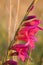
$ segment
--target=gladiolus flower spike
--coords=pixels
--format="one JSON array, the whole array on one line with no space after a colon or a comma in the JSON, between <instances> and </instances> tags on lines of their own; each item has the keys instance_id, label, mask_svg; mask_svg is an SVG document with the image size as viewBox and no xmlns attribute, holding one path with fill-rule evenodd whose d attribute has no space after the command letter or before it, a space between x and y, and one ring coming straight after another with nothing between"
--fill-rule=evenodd
<instances>
[{"instance_id":1,"label":"gladiolus flower spike","mask_svg":"<svg viewBox=\"0 0 43 65\"><path fill-rule=\"evenodd\" d=\"M32 51L35 47L35 43L33 42L37 42L37 38L35 36L39 30L43 30L40 26L39 28L40 20L34 19L36 20L31 20L33 21L23 23L22 28L18 31L18 35L16 37L17 40L21 41L25 41L27 43L23 44L21 44L19 43L14 45L9 49L12 50L16 51L16 54L15 52L10 54L12 56L19 56L17 57L23 61L26 61L24 60L29 59L30 56L29 56L28 52L32 52Z\"/></svg>"},{"instance_id":2,"label":"gladiolus flower spike","mask_svg":"<svg viewBox=\"0 0 43 65\"><path fill-rule=\"evenodd\" d=\"M34 51L35 46L35 42L37 42L36 34L37 34L39 30L43 30L43 27L42 29L39 25L41 21L36 18L36 16L32 15L34 16L28 16L29 12L32 11L33 7L34 9L34 3L38 0L33 0L31 4L27 10L27 11L20 25L17 30L14 38L12 42L11 40L11 44L9 46L9 50L15 51L9 54L11 56L18 56L18 59L21 59L23 62L27 59L31 59L30 54L30 52L31 54L33 49ZM4 61L3 65L17 65L17 62L12 60L9 60L5 62ZM15 38L17 42L19 40L18 44L13 45L13 44L15 40ZM24 41L25 43L24 44L19 42ZM21 29L20 27L21 25ZM12 47L11 45L12 43ZM17 35L16 36L16 34L17 34Z\"/></svg>"}]
</instances>

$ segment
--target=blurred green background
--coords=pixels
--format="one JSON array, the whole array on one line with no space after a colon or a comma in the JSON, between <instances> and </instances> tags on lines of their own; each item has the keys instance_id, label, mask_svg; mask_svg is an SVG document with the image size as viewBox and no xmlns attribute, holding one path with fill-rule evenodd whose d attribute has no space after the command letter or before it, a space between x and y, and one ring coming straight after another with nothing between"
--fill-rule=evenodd
<instances>
[{"instance_id":1,"label":"blurred green background","mask_svg":"<svg viewBox=\"0 0 43 65\"><path fill-rule=\"evenodd\" d=\"M18 1L16 0L11 0L11 10L12 8L11 15L11 27L10 24L10 0L0 0L0 65L1 65L1 60L2 62L4 57L5 59L7 49L10 41L12 40L16 30L18 27L20 23L20 22L24 16L25 13L32 0L20 0L20 3L19 6L20 4L19 9L18 15L19 13L18 17L18 21L15 21L16 16L15 18L17 12L17 8L18 4L17 6ZM31 56L33 60L32 62L30 61L27 62L27 61L24 63L20 61L17 62L21 63L18 65L43 65L43 31L39 31L37 35L38 41L39 42L35 43L36 47L33 51L31 55ZM40 26L42 26L43 28L43 0L38 0L38 1L35 5L35 6L34 10L28 15L32 15L32 14L37 16L37 18L41 20L41 22ZM10 31L9 29L10 26ZM19 23L19 24L18 25L18 23ZM15 24L16 24L16 25L15 26Z\"/></svg>"}]
</instances>

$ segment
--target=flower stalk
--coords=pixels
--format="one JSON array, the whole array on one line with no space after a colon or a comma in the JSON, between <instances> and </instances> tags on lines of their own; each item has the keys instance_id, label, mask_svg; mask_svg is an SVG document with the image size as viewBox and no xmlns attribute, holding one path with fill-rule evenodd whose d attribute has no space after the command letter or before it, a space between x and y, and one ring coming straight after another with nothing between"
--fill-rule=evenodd
<instances>
[{"instance_id":1,"label":"flower stalk","mask_svg":"<svg viewBox=\"0 0 43 65\"><path fill-rule=\"evenodd\" d=\"M33 0L29 7L28 8L20 24L16 32L15 33L13 40L10 42L9 47L8 45L7 55L8 57L8 52L10 47L15 43L16 39L15 38L20 27L25 20L29 13L32 9L34 6L35 0Z\"/></svg>"},{"instance_id":2,"label":"flower stalk","mask_svg":"<svg viewBox=\"0 0 43 65\"><path fill-rule=\"evenodd\" d=\"M27 10L24 17L23 18L14 36L14 37L10 43L7 50L6 60L8 56L8 52L10 47L15 43L16 39L15 38L17 34L17 33L21 25L22 25L22 23L23 23L31 10L33 7L35 0L32 1L32 3L30 5ZM17 17L17 18L19 18ZM17 15L18 16L18 15Z\"/></svg>"},{"instance_id":3,"label":"flower stalk","mask_svg":"<svg viewBox=\"0 0 43 65\"><path fill-rule=\"evenodd\" d=\"M3 63L3 65L11 64L10 65L17 65L17 62L16 62L10 59L10 60L7 60L7 57L8 57L8 53L10 49L12 52L9 55L13 57L13 56L18 56L19 59L21 59L22 61L25 62L26 59L30 59L31 60L30 54L32 53L32 50L35 48L35 45L34 42L37 42L37 40L35 36L36 34L39 30L43 30L41 27L39 27L39 24L40 24L40 20L37 19L34 19L34 18L36 18L36 16L28 16L29 12L33 9L34 6L34 3L36 3L37 0L33 0L32 2L28 8L25 15L23 18L17 30L16 30L16 33L15 33L13 40L10 42L9 46L8 45L7 54L6 54L6 62ZM14 44L16 40L18 41L19 40L19 43L14 45L13 45ZM32 21L29 22L29 21L28 22L24 22L24 21L27 21L27 20L33 19ZM24 44L20 44L21 43L21 41L24 41L25 43ZM17 12L17 18L16 21L18 20L18 12ZM23 27L20 29L21 26ZM17 9L18 10L18 9ZM23 22L24 22L24 23ZM14 52L13 52L14 51Z\"/></svg>"}]
</instances>

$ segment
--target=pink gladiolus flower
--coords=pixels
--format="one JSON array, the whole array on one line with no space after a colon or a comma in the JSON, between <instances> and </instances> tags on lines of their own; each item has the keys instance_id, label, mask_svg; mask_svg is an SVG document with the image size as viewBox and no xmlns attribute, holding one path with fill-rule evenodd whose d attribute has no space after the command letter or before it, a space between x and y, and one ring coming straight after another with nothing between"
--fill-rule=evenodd
<instances>
[{"instance_id":1,"label":"pink gladiolus flower","mask_svg":"<svg viewBox=\"0 0 43 65\"><path fill-rule=\"evenodd\" d=\"M23 61L25 61L26 58L29 58L28 53L29 50L29 46L27 44L25 47L25 44L16 44L9 49L16 51L18 54L18 58L22 60ZM14 54L13 55L15 54L15 52L10 55Z\"/></svg>"},{"instance_id":2,"label":"pink gladiolus flower","mask_svg":"<svg viewBox=\"0 0 43 65\"><path fill-rule=\"evenodd\" d=\"M30 21L32 22L27 22L22 25L23 26L25 27L23 27L18 31L18 35L16 37L17 40L21 41L25 41L27 43L23 44L16 44L9 49L12 50L16 51L16 52L9 54L12 56L19 56L17 57L23 61L25 61L25 59L29 58L28 51L31 52L35 47L34 41L35 43L37 41L37 37L36 39L35 35L39 30L43 30L43 29L38 26L40 22L41 21L36 19L34 20Z\"/></svg>"},{"instance_id":3,"label":"pink gladiolus flower","mask_svg":"<svg viewBox=\"0 0 43 65\"><path fill-rule=\"evenodd\" d=\"M39 24L40 22L41 21L36 19L34 20L30 21L32 22L27 22L22 25L24 26L26 26L19 31L20 32L28 31L27 30L36 28ZM23 30L24 30L25 31L23 31Z\"/></svg>"},{"instance_id":4,"label":"pink gladiolus flower","mask_svg":"<svg viewBox=\"0 0 43 65\"><path fill-rule=\"evenodd\" d=\"M43 30L43 29L38 26L38 24L41 22L38 20L34 20L30 22L27 22L23 24L25 27L21 28L18 33L18 35L26 35L28 33L30 35L35 35L39 30Z\"/></svg>"},{"instance_id":5,"label":"pink gladiolus flower","mask_svg":"<svg viewBox=\"0 0 43 65\"><path fill-rule=\"evenodd\" d=\"M35 36L34 35L38 32L39 28L36 27L36 28L33 29L30 29L29 30L27 29L26 28L24 30L23 29L19 31L18 36L16 37L18 40L22 40L27 42L30 39L31 40L32 39L33 40L33 39L36 40ZM22 31L23 30L23 31Z\"/></svg>"},{"instance_id":6,"label":"pink gladiolus flower","mask_svg":"<svg viewBox=\"0 0 43 65\"><path fill-rule=\"evenodd\" d=\"M38 25L40 22L40 20L32 20L31 22L27 22L22 25L26 26L22 28L18 31L18 36L16 37L18 40L22 40L26 42L30 41L29 42L29 44L28 44L32 50L33 48L34 50L35 46L34 42L38 41L37 40L35 36L35 35L39 30L43 30L43 29L38 26Z\"/></svg>"},{"instance_id":7,"label":"pink gladiolus flower","mask_svg":"<svg viewBox=\"0 0 43 65\"><path fill-rule=\"evenodd\" d=\"M17 65L17 62L12 60L9 60L5 62L4 61L3 65Z\"/></svg>"}]
</instances>

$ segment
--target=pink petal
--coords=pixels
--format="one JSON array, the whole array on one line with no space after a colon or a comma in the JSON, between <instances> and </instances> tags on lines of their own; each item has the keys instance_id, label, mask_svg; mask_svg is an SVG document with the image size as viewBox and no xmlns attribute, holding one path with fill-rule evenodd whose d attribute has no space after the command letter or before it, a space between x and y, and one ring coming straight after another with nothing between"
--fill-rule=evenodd
<instances>
[{"instance_id":1,"label":"pink petal","mask_svg":"<svg viewBox=\"0 0 43 65\"><path fill-rule=\"evenodd\" d=\"M38 40L33 36L29 38L27 44L26 42L25 46L29 46L31 48L29 49L34 49L35 47L34 41L35 42Z\"/></svg>"},{"instance_id":2,"label":"pink petal","mask_svg":"<svg viewBox=\"0 0 43 65\"><path fill-rule=\"evenodd\" d=\"M19 53L19 57L18 55L19 59L20 59L24 62L26 59L27 57L28 59L28 53L26 52L23 52Z\"/></svg>"},{"instance_id":3,"label":"pink petal","mask_svg":"<svg viewBox=\"0 0 43 65\"><path fill-rule=\"evenodd\" d=\"M28 41L27 37L24 35L25 36L20 35L18 36L17 37L18 40Z\"/></svg>"},{"instance_id":4,"label":"pink petal","mask_svg":"<svg viewBox=\"0 0 43 65\"><path fill-rule=\"evenodd\" d=\"M39 24L40 22L41 21L36 19L34 20L30 21L32 22L27 22L22 25L26 26L35 26Z\"/></svg>"},{"instance_id":5,"label":"pink petal","mask_svg":"<svg viewBox=\"0 0 43 65\"><path fill-rule=\"evenodd\" d=\"M36 27L40 30L43 30L43 28L42 28L38 26Z\"/></svg>"},{"instance_id":6,"label":"pink petal","mask_svg":"<svg viewBox=\"0 0 43 65\"><path fill-rule=\"evenodd\" d=\"M25 33L29 31L31 29L33 29L37 27L35 26L27 26L18 31L18 35L21 35L19 34L24 35L25 35Z\"/></svg>"},{"instance_id":7,"label":"pink petal","mask_svg":"<svg viewBox=\"0 0 43 65\"><path fill-rule=\"evenodd\" d=\"M30 49L34 49L35 47L34 41L32 40L30 40L30 44L28 45L30 45Z\"/></svg>"},{"instance_id":8,"label":"pink petal","mask_svg":"<svg viewBox=\"0 0 43 65\"><path fill-rule=\"evenodd\" d=\"M18 51L17 52L21 49L27 48L28 47L24 45L26 44L16 44L14 45L9 49L14 50Z\"/></svg>"},{"instance_id":9,"label":"pink petal","mask_svg":"<svg viewBox=\"0 0 43 65\"><path fill-rule=\"evenodd\" d=\"M19 56L19 60L20 58L24 63L25 59L25 56L21 54L19 54L18 58Z\"/></svg>"},{"instance_id":10,"label":"pink petal","mask_svg":"<svg viewBox=\"0 0 43 65\"><path fill-rule=\"evenodd\" d=\"M29 30L28 34L31 35L35 35L39 30L39 28L35 27L37 28L31 29Z\"/></svg>"}]
</instances>

